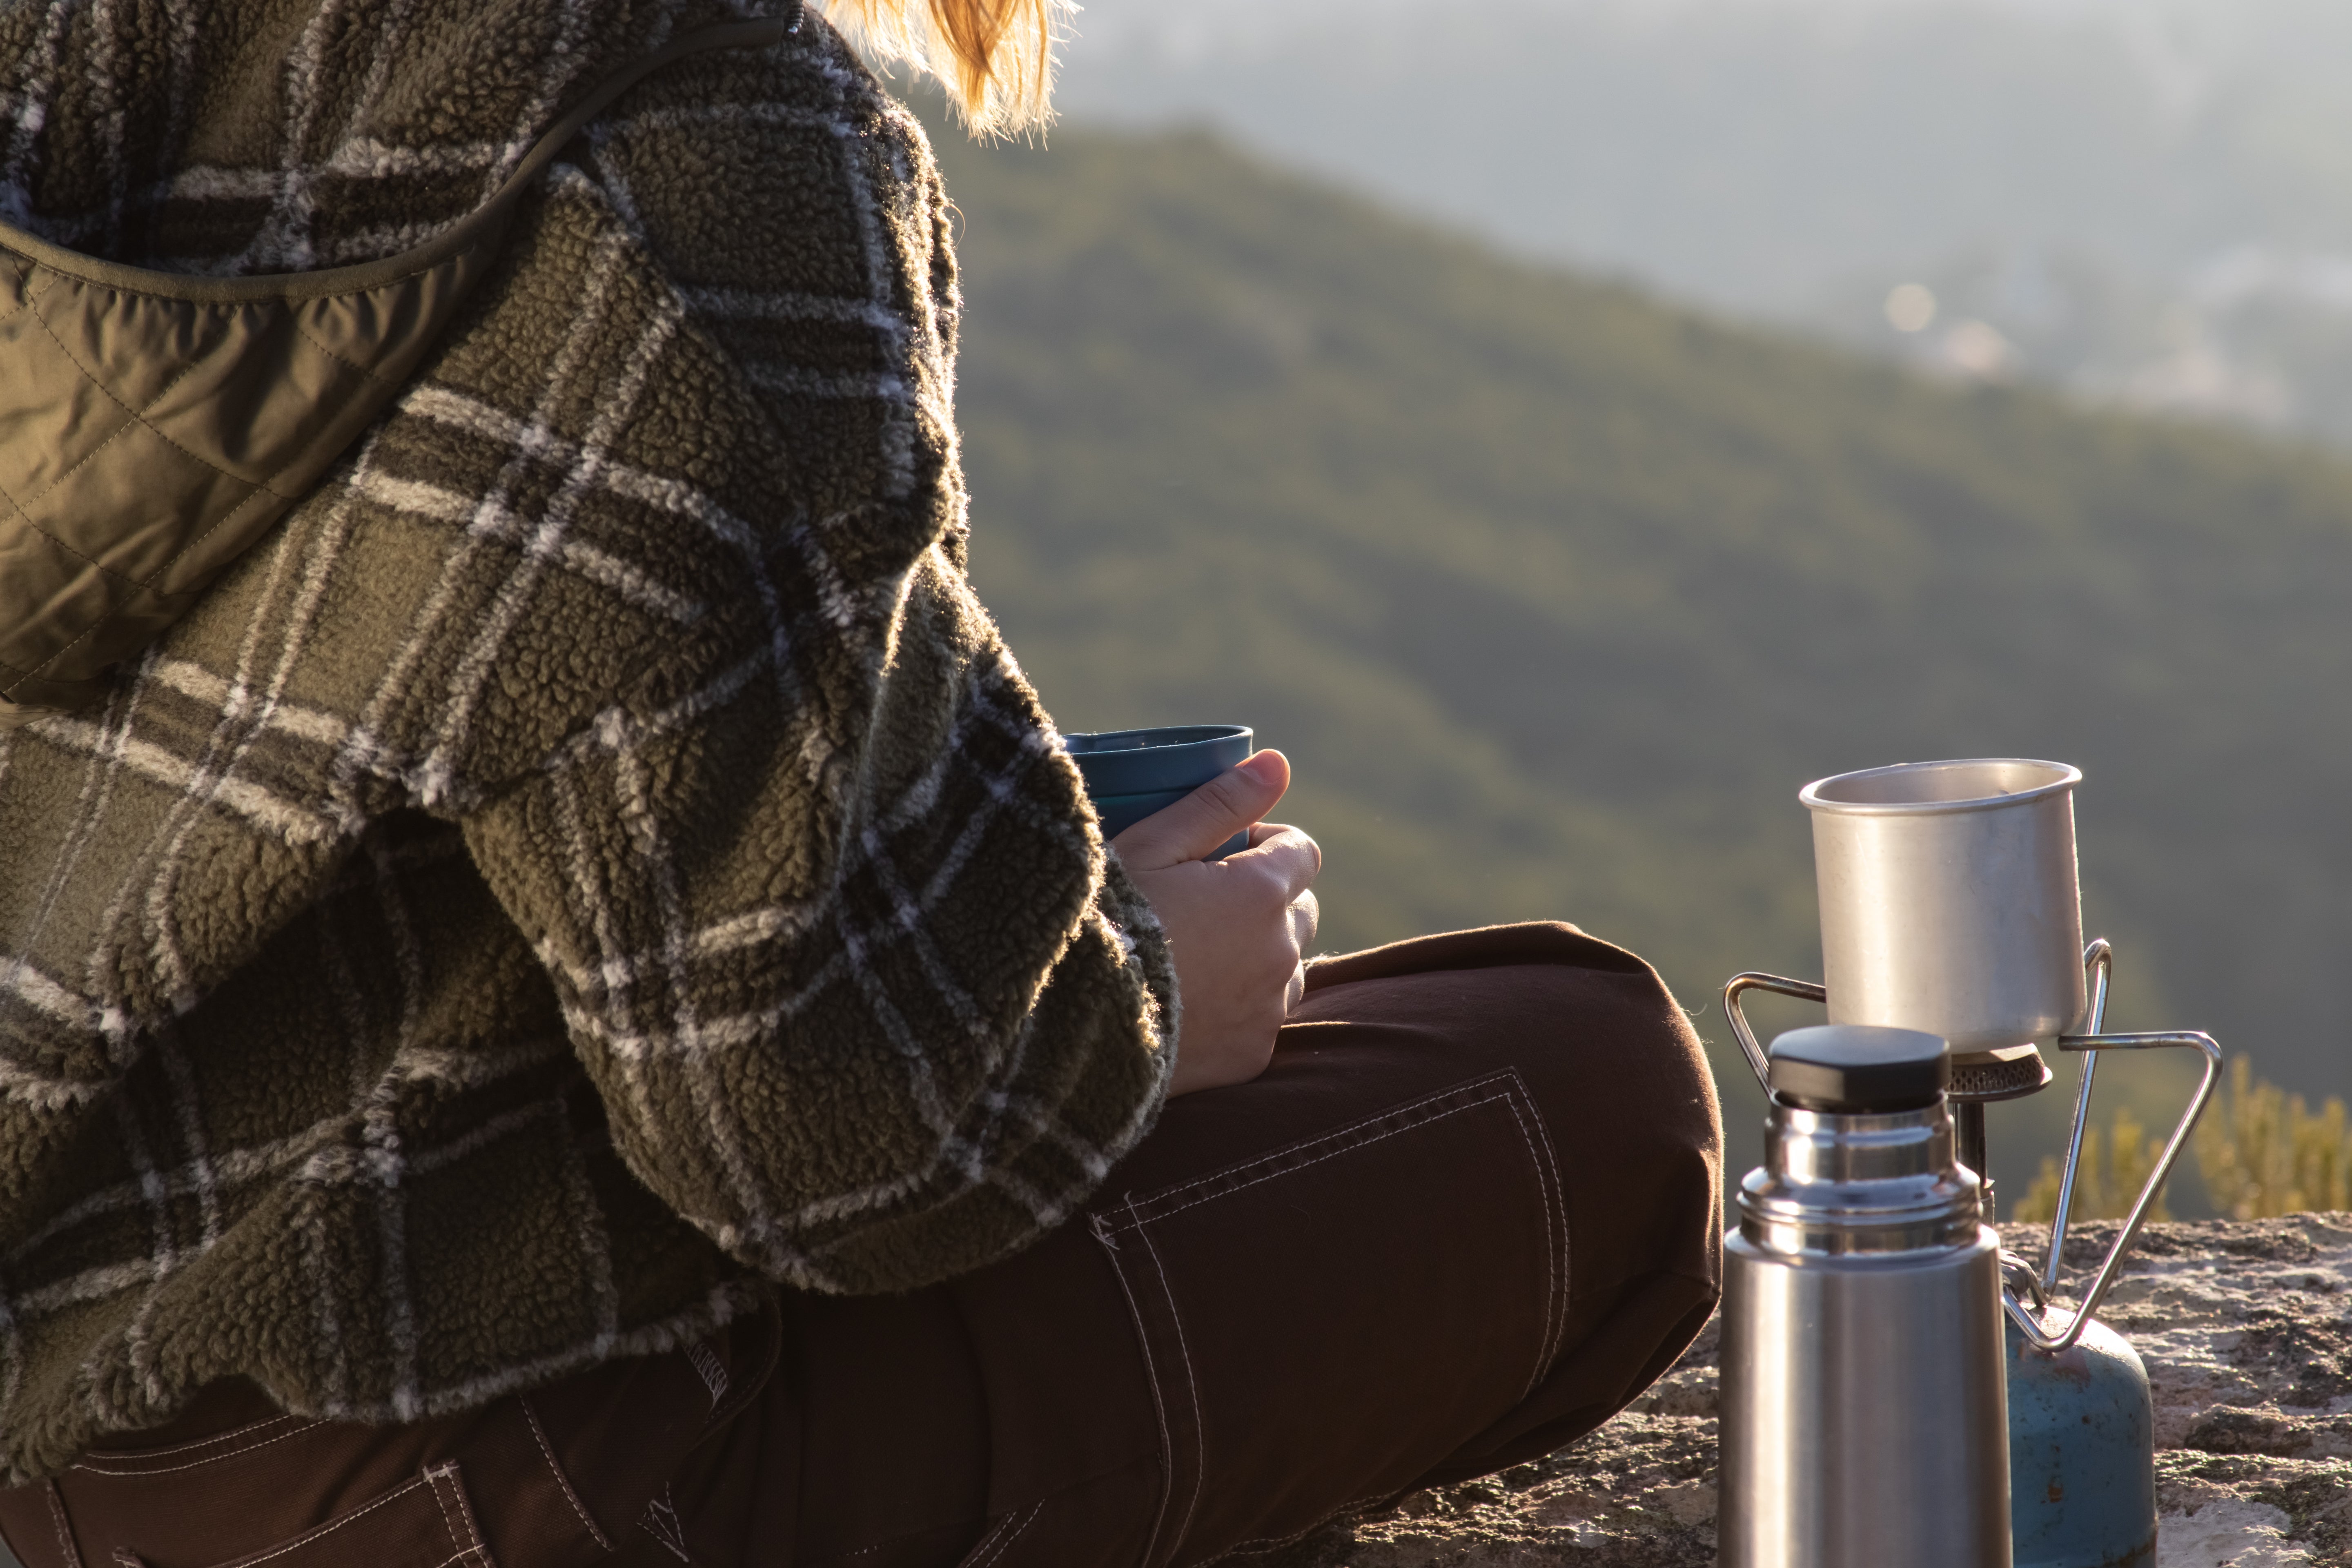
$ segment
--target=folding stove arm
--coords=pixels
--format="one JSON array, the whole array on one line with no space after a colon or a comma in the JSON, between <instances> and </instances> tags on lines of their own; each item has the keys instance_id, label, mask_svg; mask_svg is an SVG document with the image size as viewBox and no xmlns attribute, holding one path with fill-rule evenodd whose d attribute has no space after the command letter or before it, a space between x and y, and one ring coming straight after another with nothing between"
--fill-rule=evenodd
<instances>
[{"instance_id":1,"label":"folding stove arm","mask_svg":"<svg viewBox=\"0 0 2352 1568\"><path fill-rule=\"evenodd\" d=\"M2088 1104L2099 1056L2094 1051L2084 1054L2055 1215L2053 1219L2047 1254L2039 1284L2042 1296L2055 1291L2061 1272L2063 1249L2087 1122ZM2105 937L2094 938L2085 947L2084 965L2091 990L2086 1019L2088 1037L2101 1035L2113 968L2112 947Z\"/></svg>"},{"instance_id":2,"label":"folding stove arm","mask_svg":"<svg viewBox=\"0 0 2352 1568\"><path fill-rule=\"evenodd\" d=\"M2048 1255L2041 1279L2024 1276L2025 1286L2039 1303L2056 1289L2061 1271L2063 1248L2086 1127L2091 1088L2099 1051L2184 1047L2200 1050L2205 1058L2204 1076L2070 1322L2057 1334L2048 1333L2007 1284L2003 1286L2003 1308L2030 1344L2053 1354L2074 1344L2113 1282L2125 1255L2211 1098L2221 1069L2221 1051L2210 1036L2194 1030L2102 1034L2113 964L2111 944L2100 937L2085 945L2084 963L2091 991L2086 1033L2057 1038L2060 1050L2082 1053L2084 1060L2056 1214L2053 1220ZM1744 1056L1769 1096L1769 1060L1745 1016L1741 997L1747 991L1760 990L1801 1000L1826 1001L1823 985L1751 971L1734 976L1723 988L1724 1009Z\"/></svg>"},{"instance_id":3,"label":"folding stove arm","mask_svg":"<svg viewBox=\"0 0 2352 1568\"><path fill-rule=\"evenodd\" d=\"M1745 1016L1741 997L1748 990L1760 990L1801 1000L1825 1003L1827 991L1821 984L1755 972L1737 973L1725 984L1722 1000L1737 1041L1760 1084L1769 1097L1769 1059Z\"/></svg>"},{"instance_id":4,"label":"folding stove arm","mask_svg":"<svg viewBox=\"0 0 2352 1568\"><path fill-rule=\"evenodd\" d=\"M2059 1049L2084 1054L2057 1207L2052 1225L2048 1254L2040 1280L2026 1279L2030 1293L2040 1299L2056 1290L2063 1260L2063 1248L2087 1122L2088 1106L2098 1051L2195 1047L2206 1057L2202 1079L2070 1321L2058 1334L2049 1334L2007 1284L2003 1289L2003 1309L2026 1340L2039 1350L2053 1353L2069 1348L2078 1340L2112 1284L2126 1253L2212 1096L2222 1065L2221 1048L2210 1036L2195 1030L2108 1034L2101 1033L2113 963L2110 944L2103 937L2087 943L2084 961L2092 987L2086 1034L2058 1037Z\"/></svg>"}]
</instances>

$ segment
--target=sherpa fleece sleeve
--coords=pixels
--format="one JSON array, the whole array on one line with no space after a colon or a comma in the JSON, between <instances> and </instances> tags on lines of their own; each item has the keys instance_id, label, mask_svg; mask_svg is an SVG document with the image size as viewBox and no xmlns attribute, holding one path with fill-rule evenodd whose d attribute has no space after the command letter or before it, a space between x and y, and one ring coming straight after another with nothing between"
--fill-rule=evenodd
<instances>
[{"instance_id":1,"label":"sherpa fleece sleeve","mask_svg":"<svg viewBox=\"0 0 2352 1568\"><path fill-rule=\"evenodd\" d=\"M474 852L555 980L575 1045L603 1095L616 1144L641 1180L730 1252L779 1280L811 1289L863 1293L912 1288L972 1268L1023 1246L1066 1215L1146 1129L1165 1090L1174 981L1150 911L1087 822L1076 773L955 567L935 549L911 573L864 738L841 745L793 711L790 689L758 673L722 689L635 701L467 823Z\"/></svg>"},{"instance_id":2,"label":"sherpa fleece sleeve","mask_svg":"<svg viewBox=\"0 0 2352 1568\"><path fill-rule=\"evenodd\" d=\"M463 815L474 859L551 976L623 1156L651 1190L735 1256L782 1282L835 1292L908 1289L973 1268L1023 1246L1070 1214L1150 1125L1164 1096L1176 1022L1173 969L1148 905L1104 849L1074 766L965 578L963 499L950 406L957 293L946 200L921 132L814 17L768 60L717 55L648 81L591 141L596 154L517 245L545 249L564 210L581 214L579 253L645 279L644 326L617 330L602 403L615 529L581 572L619 585L608 612L534 619L488 698L552 742ZM640 620L632 675L615 689L593 678L620 658L597 651Z\"/></svg>"}]
</instances>

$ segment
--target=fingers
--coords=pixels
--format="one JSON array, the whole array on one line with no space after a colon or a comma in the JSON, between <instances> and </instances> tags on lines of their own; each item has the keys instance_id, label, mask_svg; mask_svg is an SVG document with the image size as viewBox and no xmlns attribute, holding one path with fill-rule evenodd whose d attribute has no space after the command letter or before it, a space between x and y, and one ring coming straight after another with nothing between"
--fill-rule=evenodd
<instances>
[{"instance_id":1,"label":"fingers","mask_svg":"<svg viewBox=\"0 0 2352 1568\"><path fill-rule=\"evenodd\" d=\"M1301 891L1286 909L1291 948L1296 959L1285 991L1284 1012L1286 1018L1297 1006L1305 992L1305 959L1311 951L1319 919L1319 904L1311 891Z\"/></svg>"},{"instance_id":2,"label":"fingers","mask_svg":"<svg viewBox=\"0 0 2352 1568\"><path fill-rule=\"evenodd\" d=\"M1312 837L1294 826L1261 821L1287 784L1288 765L1277 753L1264 752L1117 837L1114 845L1166 930L1185 1005L1170 1094L1246 1082L1264 1071L1286 1018L1304 996L1305 966L1318 928L1319 906L1310 889L1321 868L1321 850ZM1242 828L1249 847L1215 862L1202 858Z\"/></svg>"},{"instance_id":3,"label":"fingers","mask_svg":"<svg viewBox=\"0 0 2352 1568\"><path fill-rule=\"evenodd\" d=\"M1199 787L1182 799L1126 829L1113 840L1123 861L1132 869L1153 869L1205 858L1229 838L1258 823L1287 789L1290 769L1280 752L1263 750Z\"/></svg>"},{"instance_id":4,"label":"fingers","mask_svg":"<svg viewBox=\"0 0 2352 1568\"><path fill-rule=\"evenodd\" d=\"M1287 911L1296 949L1302 961L1311 952L1319 920L1319 905L1312 891L1302 891L1290 904Z\"/></svg>"},{"instance_id":5,"label":"fingers","mask_svg":"<svg viewBox=\"0 0 2352 1568\"><path fill-rule=\"evenodd\" d=\"M1306 833L1293 826L1265 824L1253 833L1251 847L1228 858L1225 864L1240 868L1264 868L1273 873L1281 884L1281 902L1287 905L1301 897L1319 874L1322 855L1318 845Z\"/></svg>"}]
</instances>

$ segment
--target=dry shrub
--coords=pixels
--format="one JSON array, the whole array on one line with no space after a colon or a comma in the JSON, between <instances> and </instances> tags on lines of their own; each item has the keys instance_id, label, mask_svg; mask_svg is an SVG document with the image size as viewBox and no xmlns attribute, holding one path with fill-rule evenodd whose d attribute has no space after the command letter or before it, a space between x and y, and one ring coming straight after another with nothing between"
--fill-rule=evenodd
<instances>
[{"instance_id":1,"label":"dry shrub","mask_svg":"<svg viewBox=\"0 0 2352 1568\"><path fill-rule=\"evenodd\" d=\"M2147 1132L2127 1107L2119 1107L2106 1132L2095 1126L2086 1128L2075 1189L2071 1205L2070 1220L2126 1217L2162 1151L2163 1138ZM2013 1208L2013 1217L2018 1221L2046 1223L2055 1215L2062 1181L2062 1165L2057 1157L2044 1156L2040 1173L2024 1198ZM2164 1192L2158 1192L2148 1216L2157 1219L2171 1218Z\"/></svg>"},{"instance_id":2,"label":"dry shrub","mask_svg":"<svg viewBox=\"0 0 2352 1568\"><path fill-rule=\"evenodd\" d=\"M2209 1194L2217 1212L2243 1220L2298 1212L2352 1208L2352 1132L2347 1132L2347 1107L2340 1098L2329 1097L2316 1115L2308 1110L2305 1099L2254 1078L2249 1058L2241 1055L2232 1060L2229 1084L2207 1111L2195 1134L2193 1147Z\"/></svg>"},{"instance_id":3,"label":"dry shrub","mask_svg":"<svg viewBox=\"0 0 2352 1568\"><path fill-rule=\"evenodd\" d=\"M2352 1131L2344 1100L2331 1096L2315 1114L2304 1100L2254 1076L2249 1057L2234 1058L2228 1080L2195 1129L2191 1146L2210 1198L2217 1213L2241 1220L2309 1211L2352 1209ZM2123 1218L2162 1148L2162 1138L2147 1134L2127 1110L2117 1110L2112 1132L2104 1140L2096 1128L2086 1131L2082 1172L2072 1207L2072 1218ZM2059 1161L2045 1156L2039 1177L2014 1213L2018 1220L2047 1222L2055 1212L2061 1175ZM2150 1217L2169 1218L2160 1194Z\"/></svg>"}]
</instances>

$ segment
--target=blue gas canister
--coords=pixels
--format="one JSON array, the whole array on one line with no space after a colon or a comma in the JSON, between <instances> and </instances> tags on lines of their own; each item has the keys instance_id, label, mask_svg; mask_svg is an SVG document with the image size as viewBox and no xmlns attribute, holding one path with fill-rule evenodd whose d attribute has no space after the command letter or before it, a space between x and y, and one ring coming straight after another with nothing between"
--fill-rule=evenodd
<instances>
[{"instance_id":1,"label":"blue gas canister","mask_svg":"<svg viewBox=\"0 0 2352 1568\"><path fill-rule=\"evenodd\" d=\"M2014 1568L2154 1568L2157 1545L2152 1397L2144 1363L2122 1336L2094 1319L2070 1348L2053 1353L2033 1349L2013 1322L2007 1329L2007 1382ZM2062 1331L2071 1320L2063 1310L2044 1315L2049 1329Z\"/></svg>"},{"instance_id":2,"label":"blue gas canister","mask_svg":"<svg viewBox=\"0 0 2352 1568\"><path fill-rule=\"evenodd\" d=\"M2042 1268L2038 1271L2012 1254L2002 1255L2014 1568L2156 1568L2157 1544L2152 1393L2144 1363L2126 1341L2094 1316L2214 1089L2223 1058L2217 1042L2200 1031L2103 1033L2113 958L2107 942L2095 939L2084 952L2091 993L2085 1034L2059 1037L2061 1050L2083 1053L2083 1068ZM2205 1058L2200 1083L2075 1306L2063 1307L2049 1300L2058 1289L2099 1053L2171 1047L2194 1049Z\"/></svg>"}]
</instances>

